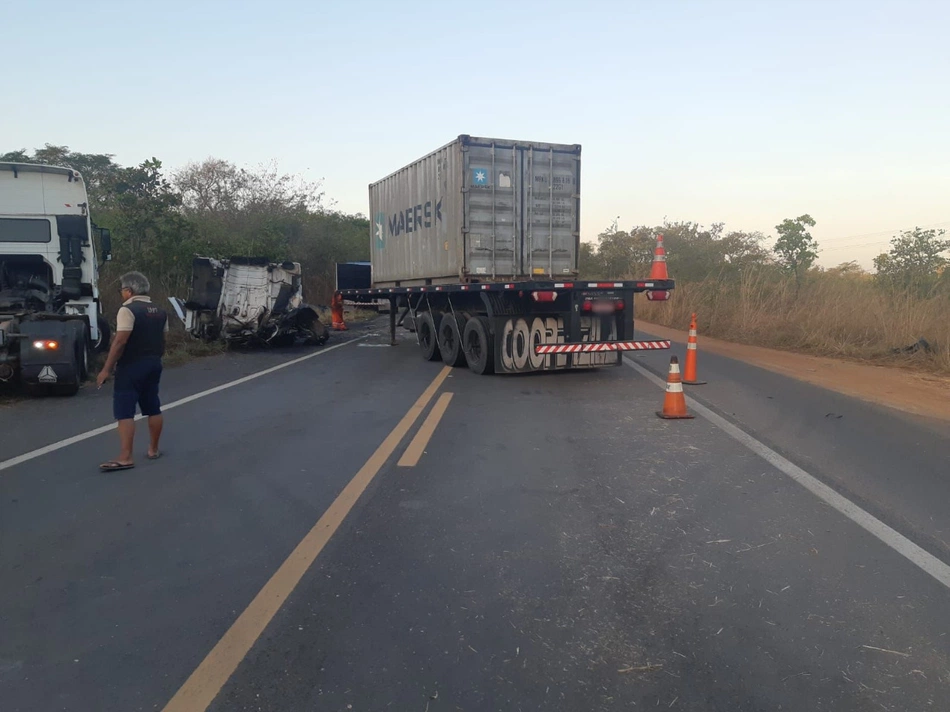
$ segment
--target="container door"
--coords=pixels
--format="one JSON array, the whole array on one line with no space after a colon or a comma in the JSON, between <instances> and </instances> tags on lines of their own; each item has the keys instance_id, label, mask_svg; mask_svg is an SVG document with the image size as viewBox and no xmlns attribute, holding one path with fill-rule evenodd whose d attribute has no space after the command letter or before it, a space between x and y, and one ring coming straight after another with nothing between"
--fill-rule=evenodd
<instances>
[{"instance_id":1,"label":"container door","mask_svg":"<svg viewBox=\"0 0 950 712\"><path fill-rule=\"evenodd\" d=\"M521 243L522 225L522 162L520 150L510 145L500 145L493 142L473 142L463 145L463 191L465 202L465 221L463 229L465 260L465 270L473 279L515 277L523 274L523 252Z\"/></svg>"},{"instance_id":2,"label":"container door","mask_svg":"<svg viewBox=\"0 0 950 712\"><path fill-rule=\"evenodd\" d=\"M549 276L553 278L573 275L576 268L576 255L579 237L579 154L548 147L528 147L518 149L522 155L524 195L524 274L533 277Z\"/></svg>"}]
</instances>

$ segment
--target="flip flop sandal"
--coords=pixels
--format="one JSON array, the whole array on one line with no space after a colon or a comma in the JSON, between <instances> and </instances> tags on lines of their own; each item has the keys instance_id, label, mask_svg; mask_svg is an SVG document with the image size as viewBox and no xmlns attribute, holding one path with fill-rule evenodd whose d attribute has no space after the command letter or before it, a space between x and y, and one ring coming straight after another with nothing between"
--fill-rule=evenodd
<instances>
[{"instance_id":1,"label":"flip flop sandal","mask_svg":"<svg viewBox=\"0 0 950 712\"><path fill-rule=\"evenodd\" d=\"M134 468L134 464L126 464L115 461L110 461L100 465L100 470L106 472L125 470Z\"/></svg>"},{"instance_id":2,"label":"flip flop sandal","mask_svg":"<svg viewBox=\"0 0 950 712\"><path fill-rule=\"evenodd\" d=\"M163 454L161 450L153 455L152 454L148 454L146 455L149 460L155 460L161 458Z\"/></svg>"}]
</instances>

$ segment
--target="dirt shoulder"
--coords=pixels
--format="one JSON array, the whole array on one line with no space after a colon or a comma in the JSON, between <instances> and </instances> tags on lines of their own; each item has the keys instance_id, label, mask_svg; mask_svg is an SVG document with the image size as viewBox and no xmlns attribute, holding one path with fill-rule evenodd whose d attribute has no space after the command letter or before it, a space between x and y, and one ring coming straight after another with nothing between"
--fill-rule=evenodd
<instances>
[{"instance_id":1,"label":"dirt shoulder","mask_svg":"<svg viewBox=\"0 0 950 712\"><path fill-rule=\"evenodd\" d=\"M886 406L909 413L950 421L950 378L943 377L887 366L874 366L824 357L818 357L723 341L700 334L698 338L699 352L706 351L741 361L866 401ZM660 338L686 342L687 332L637 320L636 327Z\"/></svg>"}]
</instances>

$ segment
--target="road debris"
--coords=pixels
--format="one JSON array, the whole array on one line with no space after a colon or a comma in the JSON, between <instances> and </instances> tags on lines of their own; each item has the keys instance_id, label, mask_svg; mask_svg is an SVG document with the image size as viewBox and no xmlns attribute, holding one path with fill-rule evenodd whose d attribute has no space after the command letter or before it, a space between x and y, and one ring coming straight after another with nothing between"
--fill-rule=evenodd
<instances>
[{"instance_id":1,"label":"road debris","mask_svg":"<svg viewBox=\"0 0 950 712\"><path fill-rule=\"evenodd\" d=\"M635 672L650 672L662 669L663 665L661 664L655 664L649 663L642 666L633 666L616 670L620 674Z\"/></svg>"},{"instance_id":2,"label":"road debris","mask_svg":"<svg viewBox=\"0 0 950 712\"><path fill-rule=\"evenodd\" d=\"M878 647L866 645L862 645L861 647L867 649L885 653L892 654L908 658L910 657L910 654L898 651L886 649Z\"/></svg>"}]
</instances>

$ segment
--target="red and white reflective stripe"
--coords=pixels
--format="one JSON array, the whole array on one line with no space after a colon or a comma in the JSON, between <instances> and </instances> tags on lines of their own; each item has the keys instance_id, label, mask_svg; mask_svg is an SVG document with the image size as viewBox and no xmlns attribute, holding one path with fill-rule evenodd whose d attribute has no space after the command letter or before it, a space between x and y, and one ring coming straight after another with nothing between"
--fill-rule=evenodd
<instances>
[{"instance_id":1,"label":"red and white reflective stripe","mask_svg":"<svg viewBox=\"0 0 950 712\"><path fill-rule=\"evenodd\" d=\"M573 288L573 283L555 283L555 288Z\"/></svg>"},{"instance_id":2,"label":"red and white reflective stripe","mask_svg":"<svg viewBox=\"0 0 950 712\"><path fill-rule=\"evenodd\" d=\"M604 288L608 289L617 288L621 288L624 286L622 282L618 282L610 283L603 282L601 283L588 283L587 286L589 288Z\"/></svg>"},{"instance_id":3,"label":"red and white reflective stripe","mask_svg":"<svg viewBox=\"0 0 950 712\"><path fill-rule=\"evenodd\" d=\"M621 342L580 343L568 344L542 344L535 347L535 355L604 352L668 349L671 345L671 341L626 341Z\"/></svg>"}]
</instances>

